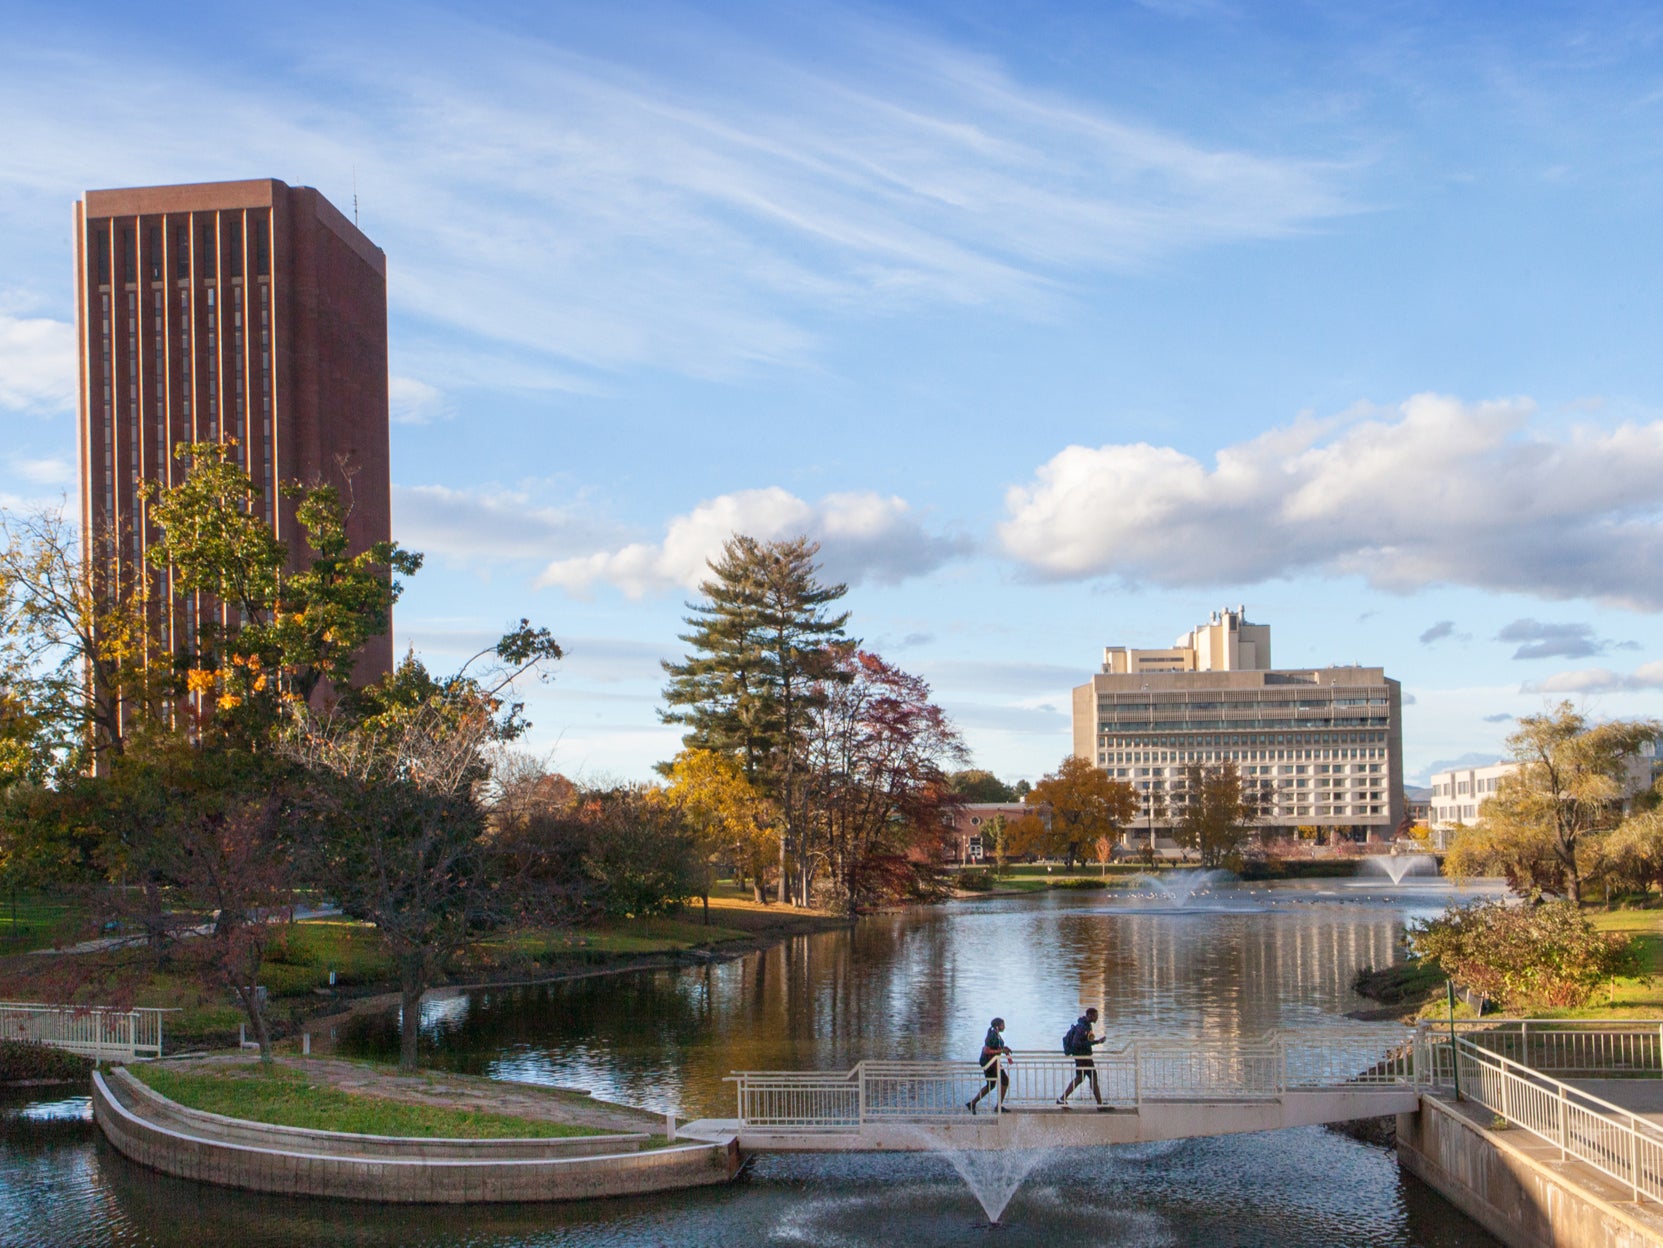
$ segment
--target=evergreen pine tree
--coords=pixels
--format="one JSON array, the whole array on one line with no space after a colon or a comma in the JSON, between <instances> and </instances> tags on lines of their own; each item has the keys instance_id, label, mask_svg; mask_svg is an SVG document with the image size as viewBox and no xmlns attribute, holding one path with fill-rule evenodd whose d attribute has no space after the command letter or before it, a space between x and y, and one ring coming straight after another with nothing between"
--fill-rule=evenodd
<instances>
[{"instance_id":1,"label":"evergreen pine tree","mask_svg":"<svg viewBox=\"0 0 1663 1248\"><path fill-rule=\"evenodd\" d=\"M843 640L848 613L828 614L828 607L846 594L846 584L823 585L816 578L818 544L804 537L765 543L737 533L710 565L713 576L699 586L704 601L689 604L688 632L679 636L691 649L682 662L663 664L668 676L662 720L689 727L682 744L689 749L704 749L736 756L752 784L775 800L785 820L780 849L779 899L808 903L797 884L806 878L807 847L804 835L797 749L806 712L818 703L814 685L834 672L830 648Z\"/></svg>"}]
</instances>

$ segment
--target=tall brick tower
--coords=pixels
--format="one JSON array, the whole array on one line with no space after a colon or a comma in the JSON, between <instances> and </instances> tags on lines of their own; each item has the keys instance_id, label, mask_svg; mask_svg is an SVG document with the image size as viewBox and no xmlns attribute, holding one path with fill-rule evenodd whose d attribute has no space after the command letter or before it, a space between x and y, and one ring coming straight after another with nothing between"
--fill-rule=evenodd
<instances>
[{"instance_id":1,"label":"tall brick tower","mask_svg":"<svg viewBox=\"0 0 1663 1248\"><path fill-rule=\"evenodd\" d=\"M144 551L158 537L139 495L140 482L177 483L185 468L172 454L179 442L236 441L235 459L262 489L267 519L293 550L298 544L292 504L277 489L287 481L334 484L351 504L347 533L354 553L391 536L385 255L316 190L263 180L88 191L74 209L78 344L82 526L89 566L100 570L103 585L131 584L144 570ZM167 608L159 626L170 650L193 645L205 613L222 611L216 603L188 600L154 584ZM359 662L356 679L372 679L392 666L391 635L371 640Z\"/></svg>"}]
</instances>

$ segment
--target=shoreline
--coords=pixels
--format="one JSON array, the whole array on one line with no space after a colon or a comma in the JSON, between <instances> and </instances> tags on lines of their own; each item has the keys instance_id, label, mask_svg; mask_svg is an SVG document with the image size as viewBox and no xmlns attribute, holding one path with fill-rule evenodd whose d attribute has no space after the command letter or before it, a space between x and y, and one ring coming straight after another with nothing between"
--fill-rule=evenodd
<instances>
[{"instance_id":1,"label":"shoreline","mask_svg":"<svg viewBox=\"0 0 1663 1248\"><path fill-rule=\"evenodd\" d=\"M525 976L477 979L433 985L423 995L423 1001L449 999L471 992L541 986L623 974L672 970L729 962L767 950L797 937L852 929L859 919L816 913L783 913L776 917L765 911L741 911L771 920L759 930L742 938L658 953L606 954L604 962ZM318 1052L327 1052L333 1043L332 1035L319 1036L312 1028L335 1028L357 1016L399 1007L401 992L378 984L359 995L319 998L317 1012L306 1012L279 1035L273 1035L273 1050L299 1045L301 1034L310 1034Z\"/></svg>"}]
</instances>

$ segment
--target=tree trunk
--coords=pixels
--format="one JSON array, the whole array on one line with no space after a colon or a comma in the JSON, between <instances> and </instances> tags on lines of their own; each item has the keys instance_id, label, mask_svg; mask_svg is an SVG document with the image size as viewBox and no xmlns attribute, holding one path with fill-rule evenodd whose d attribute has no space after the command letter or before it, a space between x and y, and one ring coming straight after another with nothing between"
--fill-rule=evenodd
<instances>
[{"instance_id":1,"label":"tree trunk","mask_svg":"<svg viewBox=\"0 0 1663 1248\"><path fill-rule=\"evenodd\" d=\"M424 959L420 953L402 955L399 960L401 993L401 1021L399 1069L407 1074L418 1069L418 1045L421 1001L425 988Z\"/></svg>"},{"instance_id":2,"label":"tree trunk","mask_svg":"<svg viewBox=\"0 0 1663 1248\"><path fill-rule=\"evenodd\" d=\"M259 1047L260 1062L264 1065L270 1065L273 1059L269 1032L263 1011L260 1007L258 988L254 983L244 984L235 984L235 990L254 1033L254 1037Z\"/></svg>"}]
</instances>

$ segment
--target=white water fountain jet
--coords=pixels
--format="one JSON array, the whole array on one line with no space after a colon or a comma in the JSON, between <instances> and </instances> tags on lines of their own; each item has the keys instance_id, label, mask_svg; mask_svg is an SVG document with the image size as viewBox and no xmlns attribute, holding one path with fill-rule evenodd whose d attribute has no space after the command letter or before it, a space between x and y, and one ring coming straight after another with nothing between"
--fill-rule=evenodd
<instances>
[{"instance_id":1,"label":"white water fountain jet","mask_svg":"<svg viewBox=\"0 0 1663 1248\"><path fill-rule=\"evenodd\" d=\"M1369 856L1362 861L1359 876L1386 875L1394 886L1400 885L1408 875L1437 875L1437 861L1429 854L1394 854Z\"/></svg>"},{"instance_id":2,"label":"white water fountain jet","mask_svg":"<svg viewBox=\"0 0 1663 1248\"><path fill-rule=\"evenodd\" d=\"M1044 1124L1031 1115L1006 1113L997 1117L997 1142L989 1146L960 1147L950 1142L943 1133L922 1125L907 1127L907 1132L930 1151L945 1158L965 1183L982 1208L990 1227L999 1226L1006 1207L1029 1175L1058 1151L1056 1146L1044 1143L1048 1133Z\"/></svg>"},{"instance_id":3,"label":"white water fountain jet","mask_svg":"<svg viewBox=\"0 0 1663 1248\"><path fill-rule=\"evenodd\" d=\"M1141 901L1150 901L1171 908L1182 909L1190 905L1196 897L1208 894L1216 887L1235 878L1229 872L1218 870L1173 871L1161 875L1147 874L1138 876L1132 881L1131 888Z\"/></svg>"}]
</instances>

